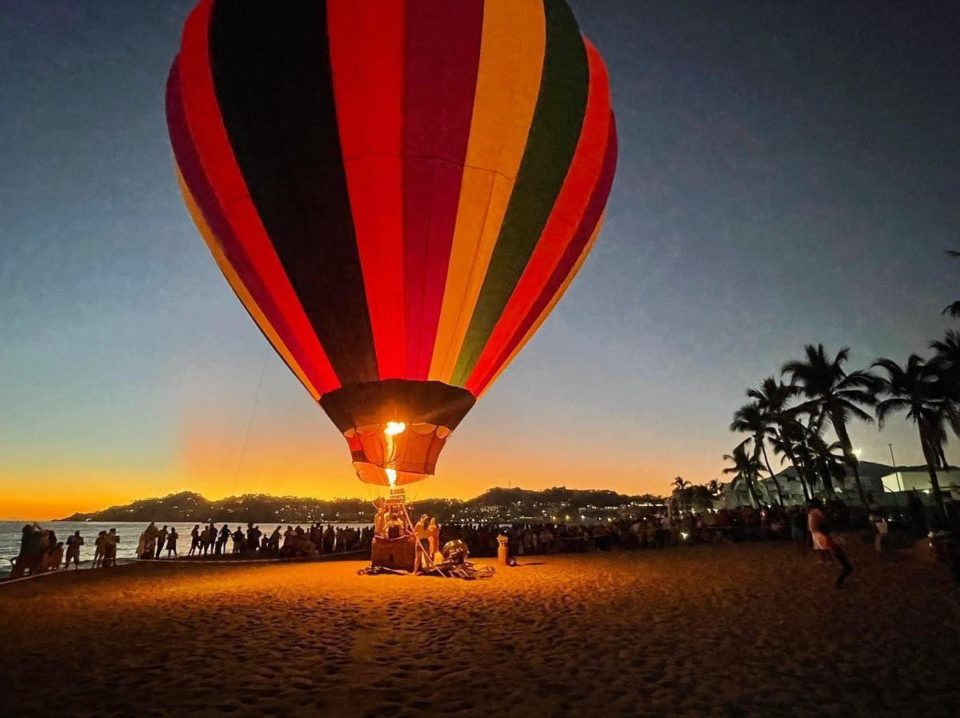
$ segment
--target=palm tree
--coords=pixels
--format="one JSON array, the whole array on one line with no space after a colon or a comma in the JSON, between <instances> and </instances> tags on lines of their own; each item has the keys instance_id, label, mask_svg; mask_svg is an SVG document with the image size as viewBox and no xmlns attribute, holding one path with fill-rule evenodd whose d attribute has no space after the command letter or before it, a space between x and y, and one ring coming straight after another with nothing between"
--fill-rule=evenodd
<instances>
[{"instance_id":1,"label":"palm tree","mask_svg":"<svg viewBox=\"0 0 960 718\"><path fill-rule=\"evenodd\" d=\"M754 458L759 464L759 458L762 453L768 472L776 487L780 506L784 505L782 490L768 459L765 445L768 438L774 438L775 434L772 425L772 417L762 409L759 401L755 400L742 406L735 411L732 422L729 427L731 431L744 432L750 434L754 442Z\"/></svg>"},{"instance_id":2,"label":"palm tree","mask_svg":"<svg viewBox=\"0 0 960 718\"><path fill-rule=\"evenodd\" d=\"M706 486L709 493L714 499L721 499L725 491L725 485L716 479L711 479Z\"/></svg>"},{"instance_id":3,"label":"palm tree","mask_svg":"<svg viewBox=\"0 0 960 718\"><path fill-rule=\"evenodd\" d=\"M954 301L942 310L942 314L956 318L960 318L960 301ZM960 251L952 250L946 250L947 255L954 258L960 258Z\"/></svg>"},{"instance_id":4,"label":"palm tree","mask_svg":"<svg viewBox=\"0 0 960 718\"><path fill-rule=\"evenodd\" d=\"M876 405L877 379L866 371L845 372L842 366L848 359L849 348L842 348L832 360L825 355L823 344L815 346L811 345L805 347L806 359L787 362L782 369L782 374L789 375L791 385L795 386L808 401L794 409L801 410L820 409L829 421L842 447L845 461L852 471L861 502L867 509L867 501L860 477L858 461L852 447L847 428L848 421L852 418L857 418L865 422L872 422L873 418L860 407Z\"/></svg>"},{"instance_id":5,"label":"palm tree","mask_svg":"<svg viewBox=\"0 0 960 718\"><path fill-rule=\"evenodd\" d=\"M741 478L746 484L752 500L757 508L761 505L754 482L759 473L760 465L754 452L748 453L748 445L752 439L748 438L736 446L731 453L723 456L724 460L733 462L733 466L723 469L723 474L735 474L731 485Z\"/></svg>"},{"instance_id":6,"label":"palm tree","mask_svg":"<svg viewBox=\"0 0 960 718\"><path fill-rule=\"evenodd\" d=\"M772 468L766 450L766 438L772 442L777 439L779 422L783 419L789 401L796 393L795 388L783 383L770 376L763 380L759 389L749 388L746 393L747 397L754 400L760 421L764 426L764 440L758 441L755 430L753 430L755 440L759 446L768 471L776 486L781 505L783 505L783 499L780 485ZM745 428L735 428L731 424L731 430L752 431L746 425L750 423L751 413L749 409L742 418L747 420L741 424ZM734 424L738 424L738 417L735 413Z\"/></svg>"},{"instance_id":7,"label":"palm tree","mask_svg":"<svg viewBox=\"0 0 960 718\"><path fill-rule=\"evenodd\" d=\"M929 346L937 353L928 363L928 367L938 375L942 380L940 384L942 392L946 394L945 417L955 435L960 437L960 331L947 330L942 340L932 341ZM943 449L943 441L940 453L941 465L945 468L949 468Z\"/></svg>"},{"instance_id":8,"label":"palm tree","mask_svg":"<svg viewBox=\"0 0 960 718\"><path fill-rule=\"evenodd\" d=\"M948 518L942 496L936 469L943 464L943 445L946 439L944 425L950 413L950 393L945 390L944 379L937 371L936 365L929 364L920 356L912 353L903 367L891 359L881 358L872 365L885 371L886 375L881 381L881 391L885 398L876 405L876 415L881 428L889 416L895 413L904 412L907 418L917 425L921 445L929 474L932 491L938 510L944 519Z\"/></svg>"},{"instance_id":9,"label":"palm tree","mask_svg":"<svg viewBox=\"0 0 960 718\"><path fill-rule=\"evenodd\" d=\"M681 510L686 509L686 494L691 482L688 482L680 476L676 476L671 484L675 487L672 493Z\"/></svg>"},{"instance_id":10,"label":"palm tree","mask_svg":"<svg viewBox=\"0 0 960 718\"><path fill-rule=\"evenodd\" d=\"M943 340L937 340L930 342L930 348L936 351L935 361L942 364L951 371L956 371L960 370L960 332L952 330L946 330Z\"/></svg>"},{"instance_id":11,"label":"palm tree","mask_svg":"<svg viewBox=\"0 0 960 718\"><path fill-rule=\"evenodd\" d=\"M814 496L812 487L815 483L816 477L810 470L811 463L808 459L810 452L807 437L808 428L793 414L784 413L780 416L774 429L775 433L771 443L775 454L784 456L780 464L785 460L789 460L796 472L803 489L805 498L811 500Z\"/></svg>"},{"instance_id":12,"label":"palm tree","mask_svg":"<svg viewBox=\"0 0 960 718\"><path fill-rule=\"evenodd\" d=\"M846 462L842 447L839 440L828 444L819 432L808 432L806 439L809 461L813 475L818 478L823 486L825 494L831 497L835 497L835 483L842 482L846 476Z\"/></svg>"}]
</instances>

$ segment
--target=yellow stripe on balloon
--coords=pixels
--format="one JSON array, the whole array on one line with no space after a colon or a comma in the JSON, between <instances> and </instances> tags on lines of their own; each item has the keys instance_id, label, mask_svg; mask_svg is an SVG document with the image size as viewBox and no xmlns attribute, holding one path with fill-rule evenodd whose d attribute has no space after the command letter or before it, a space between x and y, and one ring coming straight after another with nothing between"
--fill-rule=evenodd
<instances>
[{"instance_id":1,"label":"yellow stripe on balloon","mask_svg":"<svg viewBox=\"0 0 960 718\"><path fill-rule=\"evenodd\" d=\"M181 174L180 169L176 168L177 181L185 203L192 218L221 271L236 294L256 323L283 360L315 400L319 400L320 394L312 385L283 342L274 330L226 257L222 247L210 228Z\"/></svg>"},{"instance_id":2,"label":"yellow stripe on balloon","mask_svg":"<svg viewBox=\"0 0 960 718\"><path fill-rule=\"evenodd\" d=\"M485 0L478 77L469 139L443 301L428 379L448 382L453 373L493 252L514 185L524 151L539 93L546 39L545 19L542 0Z\"/></svg>"},{"instance_id":3,"label":"yellow stripe on balloon","mask_svg":"<svg viewBox=\"0 0 960 718\"><path fill-rule=\"evenodd\" d=\"M582 252L576 261L569 274L545 308L521 340L479 393L478 397L483 396L504 370L509 365L530 339L538 330L546 318L553 310L555 306L560 300L584 263L601 231L605 217L605 211L601 216L595 228Z\"/></svg>"}]
</instances>

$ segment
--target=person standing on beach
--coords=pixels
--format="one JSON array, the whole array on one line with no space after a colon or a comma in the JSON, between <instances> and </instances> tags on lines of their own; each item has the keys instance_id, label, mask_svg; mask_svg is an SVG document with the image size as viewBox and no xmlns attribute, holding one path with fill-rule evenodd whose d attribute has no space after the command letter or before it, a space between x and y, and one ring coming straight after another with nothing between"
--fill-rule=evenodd
<instances>
[{"instance_id":1,"label":"person standing on beach","mask_svg":"<svg viewBox=\"0 0 960 718\"><path fill-rule=\"evenodd\" d=\"M93 569L99 567L102 563L104 554L106 538L106 531L102 530L98 534L97 538L95 541L95 552L92 565Z\"/></svg>"},{"instance_id":2,"label":"person standing on beach","mask_svg":"<svg viewBox=\"0 0 960 718\"><path fill-rule=\"evenodd\" d=\"M194 526L191 532L191 544L190 548L188 552L188 556L192 556L198 549L200 545L200 531L199 524Z\"/></svg>"},{"instance_id":3,"label":"person standing on beach","mask_svg":"<svg viewBox=\"0 0 960 718\"><path fill-rule=\"evenodd\" d=\"M160 559L165 546L168 533L168 525L163 525L162 529L160 529L157 535L156 544L155 558Z\"/></svg>"},{"instance_id":4,"label":"person standing on beach","mask_svg":"<svg viewBox=\"0 0 960 718\"><path fill-rule=\"evenodd\" d=\"M116 562L117 546L120 540L115 528L111 528L104 537L104 552L102 565L105 567L112 566L116 566Z\"/></svg>"},{"instance_id":5,"label":"person standing on beach","mask_svg":"<svg viewBox=\"0 0 960 718\"><path fill-rule=\"evenodd\" d=\"M431 517L428 522L429 554L432 559L439 551L440 537L440 525L435 517Z\"/></svg>"},{"instance_id":6,"label":"person standing on beach","mask_svg":"<svg viewBox=\"0 0 960 718\"><path fill-rule=\"evenodd\" d=\"M215 537L211 536L212 530L212 524L204 527L199 536L200 544L200 554L206 556Z\"/></svg>"},{"instance_id":7,"label":"person standing on beach","mask_svg":"<svg viewBox=\"0 0 960 718\"><path fill-rule=\"evenodd\" d=\"M68 568L72 560L76 569L79 569L80 546L84 545L84 541L78 529L74 535L68 537L66 543L66 556L64 568Z\"/></svg>"},{"instance_id":8,"label":"person standing on beach","mask_svg":"<svg viewBox=\"0 0 960 718\"><path fill-rule=\"evenodd\" d=\"M430 519L429 515L423 514L414 528L414 534L417 543L415 553L415 558L413 572L415 574L419 574L424 566L429 564L425 561L424 556L427 555L432 562L432 554L429 554L429 527Z\"/></svg>"},{"instance_id":9,"label":"person standing on beach","mask_svg":"<svg viewBox=\"0 0 960 718\"><path fill-rule=\"evenodd\" d=\"M261 532L258 526L257 526L252 522L248 522L248 528L246 538L245 549L253 554L259 549Z\"/></svg>"},{"instance_id":10,"label":"person standing on beach","mask_svg":"<svg viewBox=\"0 0 960 718\"><path fill-rule=\"evenodd\" d=\"M279 553L280 548L281 534L282 527L278 525L270 535L268 543L269 551L274 554ZM318 552L321 546L317 545Z\"/></svg>"},{"instance_id":11,"label":"person standing on beach","mask_svg":"<svg viewBox=\"0 0 960 718\"><path fill-rule=\"evenodd\" d=\"M221 555L225 553L225 547L231 535L231 533L227 523L224 523L219 532L215 552L217 555Z\"/></svg>"},{"instance_id":12,"label":"person standing on beach","mask_svg":"<svg viewBox=\"0 0 960 718\"><path fill-rule=\"evenodd\" d=\"M178 557L177 550L177 546L178 534L175 527L171 527L166 539L166 549L168 558L170 558L172 553L172 557Z\"/></svg>"}]
</instances>

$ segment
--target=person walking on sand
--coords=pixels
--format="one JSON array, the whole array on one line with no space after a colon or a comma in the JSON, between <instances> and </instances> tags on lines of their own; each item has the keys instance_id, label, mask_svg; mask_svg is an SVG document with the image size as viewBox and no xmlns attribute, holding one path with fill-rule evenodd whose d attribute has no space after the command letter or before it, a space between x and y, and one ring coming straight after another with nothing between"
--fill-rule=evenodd
<instances>
[{"instance_id":1,"label":"person walking on sand","mask_svg":"<svg viewBox=\"0 0 960 718\"><path fill-rule=\"evenodd\" d=\"M66 556L64 568L68 568L72 560L76 569L79 570L79 565L80 547L85 543L78 529L73 535L68 537L66 543Z\"/></svg>"},{"instance_id":2,"label":"person walking on sand","mask_svg":"<svg viewBox=\"0 0 960 718\"><path fill-rule=\"evenodd\" d=\"M868 493L867 498L868 518L875 531L874 546L877 553L882 553L886 537L888 533L888 525L883 510L880 506L874 499L872 493Z\"/></svg>"},{"instance_id":3,"label":"person walking on sand","mask_svg":"<svg viewBox=\"0 0 960 718\"><path fill-rule=\"evenodd\" d=\"M177 550L177 546L178 534L175 527L171 527L166 538L166 543L167 557L171 559L171 553L173 557L178 557Z\"/></svg>"},{"instance_id":4,"label":"person walking on sand","mask_svg":"<svg viewBox=\"0 0 960 718\"><path fill-rule=\"evenodd\" d=\"M813 541L814 548L835 561L842 568L835 582L836 589L842 588L846 579L854 570L843 549L835 539L829 535L824 517L822 503L817 499L812 499L811 508L808 514L808 525Z\"/></svg>"},{"instance_id":5,"label":"person walking on sand","mask_svg":"<svg viewBox=\"0 0 960 718\"><path fill-rule=\"evenodd\" d=\"M823 528L825 521L822 504L818 499L810 499L807 514L807 529L811 536L812 546L815 554L819 556L821 563L825 563L829 562L830 558L825 535Z\"/></svg>"}]
</instances>

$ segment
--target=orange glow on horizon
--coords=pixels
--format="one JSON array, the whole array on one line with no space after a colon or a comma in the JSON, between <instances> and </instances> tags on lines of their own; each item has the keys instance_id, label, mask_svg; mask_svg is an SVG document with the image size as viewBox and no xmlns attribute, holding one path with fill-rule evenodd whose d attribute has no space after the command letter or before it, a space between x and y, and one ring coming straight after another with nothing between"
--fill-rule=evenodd
<instances>
[{"instance_id":1,"label":"orange glow on horizon","mask_svg":"<svg viewBox=\"0 0 960 718\"><path fill-rule=\"evenodd\" d=\"M20 473L17 481L0 474L0 519L49 520L80 512L95 511L141 499L157 497L184 491L194 491L213 501L248 492L324 499L347 498L372 499L376 490L355 478L344 446L309 458L296 451L258 455L249 451L237 476L232 463L197 449L185 466L155 473L84 471L78 468L73 480L63 471ZM470 499L494 487L512 486L535 490L559 486L581 489L609 489L629 494L650 493L669 494L670 466L647 467L643 474L618 475L614 470L590 471L586 463L547 468L537 462L522 463L514 456L491 457L478 448L442 457L438 475L406 487L411 501L433 498Z\"/></svg>"},{"instance_id":2,"label":"orange glow on horizon","mask_svg":"<svg viewBox=\"0 0 960 718\"><path fill-rule=\"evenodd\" d=\"M356 479L346 442L314 404L287 406L273 413L264 406L248 432L246 421L225 420L222 405L198 401L181 420L179 434L172 437L171 453L160 465L138 456L118 457L41 454L0 470L0 519L50 519L183 491L194 491L211 500L248 493L320 498L373 498L378 490ZM704 447L699 451L669 449L652 436L646 444L602 443L577 436L578 427L535 426L523 430L508 422L485 422L480 412L476 420L459 427L440 458L437 475L408 486L409 499L443 498L470 499L493 487L518 487L534 490L560 486L582 489L610 489L626 494L669 494L671 478L680 473L698 484L717 472L714 457L723 447Z\"/></svg>"}]
</instances>

